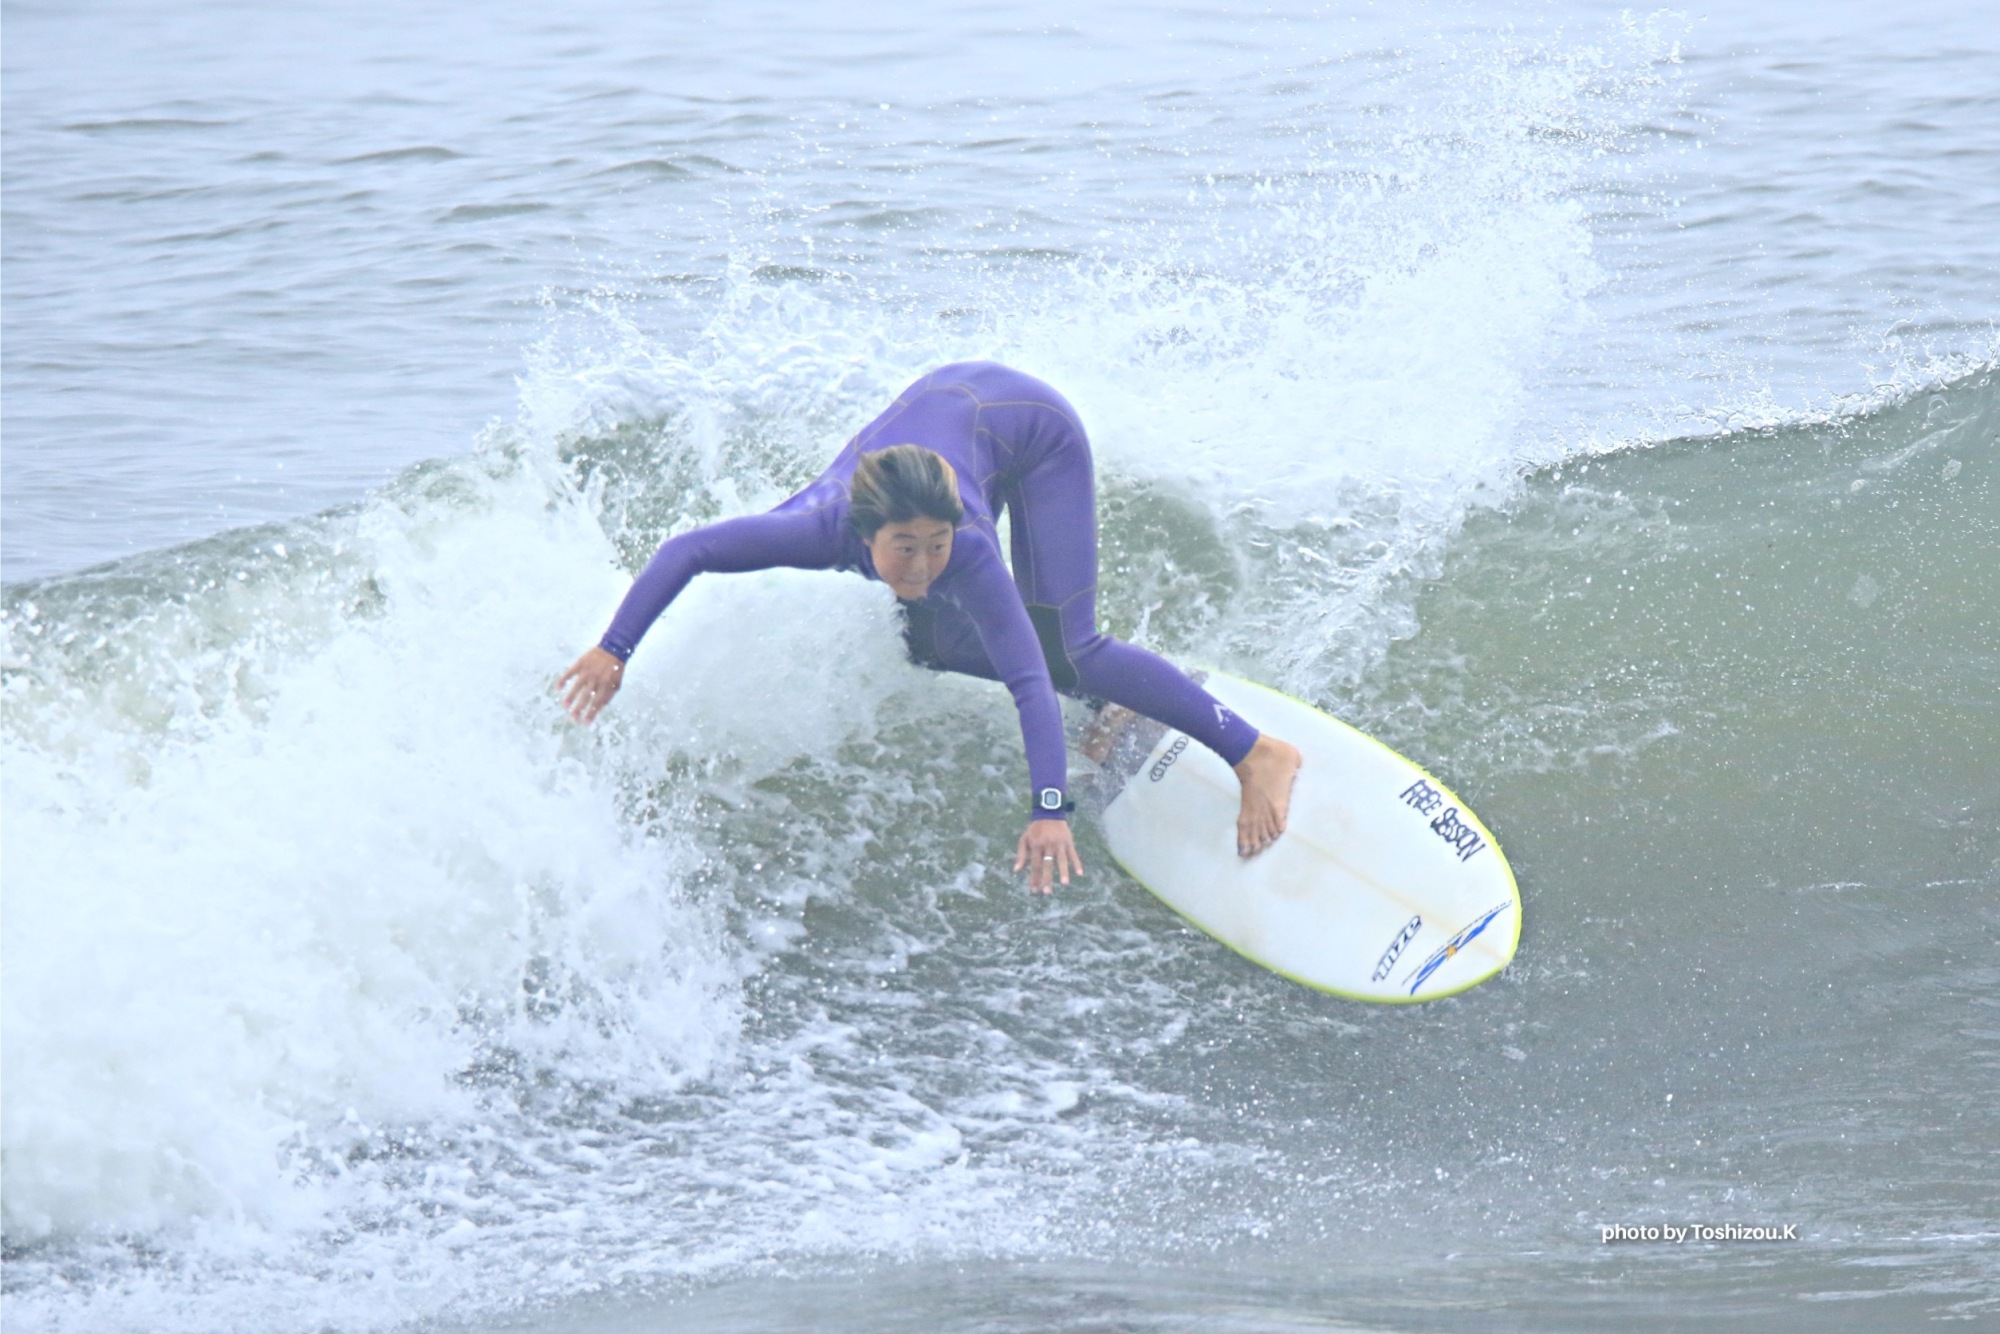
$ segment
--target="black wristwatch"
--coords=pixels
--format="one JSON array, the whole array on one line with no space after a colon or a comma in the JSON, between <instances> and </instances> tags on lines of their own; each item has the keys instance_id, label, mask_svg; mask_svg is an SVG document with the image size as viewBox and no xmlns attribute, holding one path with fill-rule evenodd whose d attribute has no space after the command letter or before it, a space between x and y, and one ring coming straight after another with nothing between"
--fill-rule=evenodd
<instances>
[{"instance_id":1,"label":"black wristwatch","mask_svg":"<svg viewBox=\"0 0 2000 1334\"><path fill-rule=\"evenodd\" d=\"M1075 809L1075 801L1066 799L1062 789L1055 787L1045 787L1037 793L1030 813L1035 815L1052 814L1065 814Z\"/></svg>"}]
</instances>

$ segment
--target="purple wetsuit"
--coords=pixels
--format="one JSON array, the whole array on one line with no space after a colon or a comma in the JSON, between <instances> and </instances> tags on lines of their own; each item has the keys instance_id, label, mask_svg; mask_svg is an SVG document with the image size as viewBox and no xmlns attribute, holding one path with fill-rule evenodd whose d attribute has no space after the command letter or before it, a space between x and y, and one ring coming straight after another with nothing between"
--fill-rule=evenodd
<instances>
[{"instance_id":1,"label":"purple wetsuit","mask_svg":"<svg viewBox=\"0 0 2000 1334\"><path fill-rule=\"evenodd\" d=\"M1066 753L1055 691L1110 700L1196 738L1233 766L1247 755L1259 733L1170 663L1145 650L1097 632L1094 606L1097 566L1093 465L1086 435L1071 405L1043 382L994 362L946 365L919 380L854 438L818 479L768 513L727 520L668 539L640 573L600 644L625 660L654 621L696 573L772 568L851 569L878 579L868 548L849 526L849 484L861 454L909 442L935 451L954 468L964 509L948 563L921 601L903 603L910 656L923 665L998 680L1008 687L1019 711L1038 818L1060 818L1066 779ZM1002 559L994 520L1004 506L1010 515L1012 573Z\"/></svg>"}]
</instances>

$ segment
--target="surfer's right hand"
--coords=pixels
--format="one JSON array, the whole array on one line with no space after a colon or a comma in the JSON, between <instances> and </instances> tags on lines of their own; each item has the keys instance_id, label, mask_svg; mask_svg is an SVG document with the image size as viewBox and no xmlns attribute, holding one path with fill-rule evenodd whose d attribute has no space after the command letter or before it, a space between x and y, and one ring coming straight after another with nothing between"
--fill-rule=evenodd
<instances>
[{"instance_id":1,"label":"surfer's right hand","mask_svg":"<svg viewBox=\"0 0 2000 1334\"><path fill-rule=\"evenodd\" d=\"M601 647L594 646L586 651L557 681L555 688L564 692L563 707L576 722L588 725L617 693L622 683L625 663Z\"/></svg>"}]
</instances>

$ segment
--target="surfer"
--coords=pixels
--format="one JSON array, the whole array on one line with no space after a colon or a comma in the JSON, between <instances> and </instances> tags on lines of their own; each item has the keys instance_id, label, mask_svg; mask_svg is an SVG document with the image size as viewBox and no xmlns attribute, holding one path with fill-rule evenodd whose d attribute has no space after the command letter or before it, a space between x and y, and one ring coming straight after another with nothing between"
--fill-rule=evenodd
<instances>
[{"instance_id":1,"label":"surfer","mask_svg":"<svg viewBox=\"0 0 2000 1334\"><path fill-rule=\"evenodd\" d=\"M1051 386L995 362L946 365L919 380L855 437L817 480L767 513L726 520L667 539L635 581L599 644L585 652L557 682L570 716L588 725L619 691L626 662L653 622L698 572L745 572L774 567L853 570L887 584L901 603L907 651L921 665L1000 681L1009 688L1019 713L1034 796L1013 869L1029 871L1031 891L1045 893L1083 869L1067 824L1066 752L1055 691L1110 701L1192 736L1230 764L1242 786L1235 841L1241 857L1255 856L1283 833L1300 752L1288 743L1260 733L1163 658L1099 632L1096 626L1097 537L1092 457L1078 415ZM1012 571L1001 558L995 519L1004 507L1010 516Z\"/></svg>"}]
</instances>

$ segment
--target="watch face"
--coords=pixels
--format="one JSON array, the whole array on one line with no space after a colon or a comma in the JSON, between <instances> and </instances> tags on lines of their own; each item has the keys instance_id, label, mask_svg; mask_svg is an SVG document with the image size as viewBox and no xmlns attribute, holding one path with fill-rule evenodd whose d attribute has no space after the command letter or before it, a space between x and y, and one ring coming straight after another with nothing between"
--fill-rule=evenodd
<instances>
[{"instance_id":1,"label":"watch face","mask_svg":"<svg viewBox=\"0 0 2000 1334\"><path fill-rule=\"evenodd\" d=\"M1051 787L1040 790L1039 803L1042 809L1049 810L1059 810L1063 804L1063 795L1060 789Z\"/></svg>"}]
</instances>

